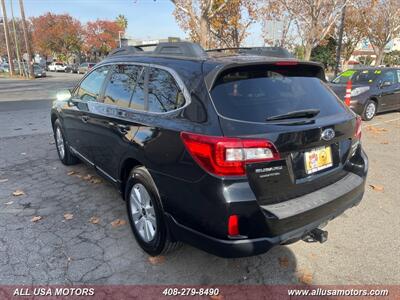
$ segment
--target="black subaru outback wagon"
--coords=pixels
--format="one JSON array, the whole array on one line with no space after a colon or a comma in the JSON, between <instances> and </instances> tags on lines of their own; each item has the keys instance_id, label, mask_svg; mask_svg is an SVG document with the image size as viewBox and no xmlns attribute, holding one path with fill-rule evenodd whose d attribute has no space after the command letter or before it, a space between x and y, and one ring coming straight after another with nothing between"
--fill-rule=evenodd
<instances>
[{"instance_id":1,"label":"black subaru outback wagon","mask_svg":"<svg viewBox=\"0 0 400 300\"><path fill-rule=\"evenodd\" d=\"M151 255L157 255L171 249L182 241L223 257L236 257L260 254L279 244L287 244L300 240L324 242L328 233L320 228L329 221L360 202L363 195L368 166L368 161L360 143L361 133L361 120L338 99L326 84L324 72L319 64L287 58L276 58L251 54L209 53L196 44L180 42L160 44L151 52L135 48L119 49L92 69L73 90L59 93L51 112L51 119L59 158L66 165L84 161L117 186L126 200L128 216L135 237L142 248Z\"/></svg>"}]
</instances>

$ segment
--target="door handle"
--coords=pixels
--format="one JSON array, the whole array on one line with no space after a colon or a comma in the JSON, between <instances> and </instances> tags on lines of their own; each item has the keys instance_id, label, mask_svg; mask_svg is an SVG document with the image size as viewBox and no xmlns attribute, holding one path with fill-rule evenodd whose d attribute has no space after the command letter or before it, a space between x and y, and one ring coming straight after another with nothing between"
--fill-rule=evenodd
<instances>
[{"instance_id":1,"label":"door handle","mask_svg":"<svg viewBox=\"0 0 400 300\"><path fill-rule=\"evenodd\" d=\"M81 120L85 123L87 123L89 119L89 117L85 115L83 116L81 116Z\"/></svg>"}]
</instances>

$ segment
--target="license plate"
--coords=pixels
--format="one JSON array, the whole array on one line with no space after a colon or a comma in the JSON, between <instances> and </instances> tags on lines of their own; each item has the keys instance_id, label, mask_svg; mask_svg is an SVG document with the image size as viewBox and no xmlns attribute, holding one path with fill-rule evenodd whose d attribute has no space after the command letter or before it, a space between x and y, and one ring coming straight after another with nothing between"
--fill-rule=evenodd
<instances>
[{"instance_id":1,"label":"license plate","mask_svg":"<svg viewBox=\"0 0 400 300\"><path fill-rule=\"evenodd\" d=\"M305 169L307 174L315 173L315 172L328 168L332 166L332 158L331 147L329 146L320 147L304 153L305 161Z\"/></svg>"}]
</instances>

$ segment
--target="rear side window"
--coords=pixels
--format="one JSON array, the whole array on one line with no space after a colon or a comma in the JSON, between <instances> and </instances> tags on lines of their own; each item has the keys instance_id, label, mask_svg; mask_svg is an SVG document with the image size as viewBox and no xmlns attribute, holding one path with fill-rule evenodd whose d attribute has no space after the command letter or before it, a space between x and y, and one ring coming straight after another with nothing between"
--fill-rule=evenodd
<instances>
[{"instance_id":1,"label":"rear side window","mask_svg":"<svg viewBox=\"0 0 400 300\"><path fill-rule=\"evenodd\" d=\"M143 76L143 67L139 66L131 65L116 65L105 90L104 99L104 103L111 104L126 108L132 108L138 110L144 110Z\"/></svg>"},{"instance_id":2,"label":"rear side window","mask_svg":"<svg viewBox=\"0 0 400 300\"><path fill-rule=\"evenodd\" d=\"M96 69L87 76L82 82L77 90L76 97L84 101L96 101L99 95L104 81L107 75L109 70L109 66L105 66Z\"/></svg>"},{"instance_id":3,"label":"rear side window","mask_svg":"<svg viewBox=\"0 0 400 300\"><path fill-rule=\"evenodd\" d=\"M148 110L151 112L167 112L179 108L183 106L185 102L183 94L180 89L172 75L168 72L161 69L151 68L149 69L148 92Z\"/></svg>"},{"instance_id":4,"label":"rear side window","mask_svg":"<svg viewBox=\"0 0 400 300\"><path fill-rule=\"evenodd\" d=\"M333 115L345 110L336 97L327 86L327 85L318 78L312 76L312 71L305 66L296 66L266 66L244 67L232 69L224 72L217 80L211 92L212 99L218 112L223 116L244 121L261 122L265 122L267 118L295 111L302 110L316 109L320 110L319 116Z\"/></svg>"},{"instance_id":5,"label":"rear side window","mask_svg":"<svg viewBox=\"0 0 400 300\"><path fill-rule=\"evenodd\" d=\"M397 74L396 70L389 70L382 72L383 73L380 79L381 81L382 82L387 81L391 83L392 84L397 83Z\"/></svg>"}]
</instances>

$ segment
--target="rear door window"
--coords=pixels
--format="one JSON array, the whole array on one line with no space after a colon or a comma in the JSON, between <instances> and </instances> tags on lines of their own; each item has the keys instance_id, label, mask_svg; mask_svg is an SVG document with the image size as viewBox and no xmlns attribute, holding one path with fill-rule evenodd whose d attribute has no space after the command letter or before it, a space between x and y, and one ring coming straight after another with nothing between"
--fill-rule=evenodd
<instances>
[{"instance_id":1,"label":"rear door window","mask_svg":"<svg viewBox=\"0 0 400 300\"><path fill-rule=\"evenodd\" d=\"M154 68L149 68L148 91L148 110L151 112L155 112L159 113L166 112L179 108L183 106L185 102L184 96L172 75L165 70Z\"/></svg>"},{"instance_id":2,"label":"rear door window","mask_svg":"<svg viewBox=\"0 0 400 300\"><path fill-rule=\"evenodd\" d=\"M303 66L256 66L254 67L243 67L231 69L222 73L216 82L211 92L212 99L218 112L225 117L246 121L259 122L265 122L267 118L300 110L312 110L317 109L320 111L319 116L333 115L345 110L336 97L322 80L316 77L313 77L311 72L306 71L307 67Z\"/></svg>"},{"instance_id":3,"label":"rear door window","mask_svg":"<svg viewBox=\"0 0 400 300\"><path fill-rule=\"evenodd\" d=\"M397 75L395 70L388 70L383 72L381 73L383 73L381 78L381 82L385 82L386 81L391 83L392 84L398 83L397 82Z\"/></svg>"},{"instance_id":4,"label":"rear door window","mask_svg":"<svg viewBox=\"0 0 400 300\"><path fill-rule=\"evenodd\" d=\"M115 105L126 108L132 108L138 110L144 110L143 76L143 67L139 66L131 65L117 65L114 69L109 81L106 87L104 97L104 103L109 104Z\"/></svg>"},{"instance_id":5,"label":"rear door window","mask_svg":"<svg viewBox=\"0 0 400 300\"><path fill-rule=\"evenodd\" d=\"M89 74L81 83L79 87L76 91L75 97L83 101L97 101L101 91L102 86L107 75L109 70L109 66L105 66L98 68Z\"/></svg>"}]
</instances>

